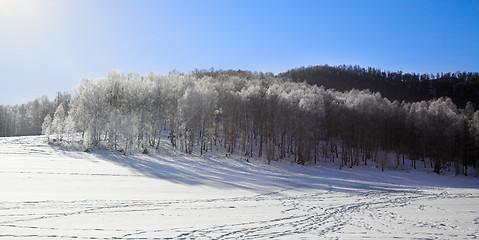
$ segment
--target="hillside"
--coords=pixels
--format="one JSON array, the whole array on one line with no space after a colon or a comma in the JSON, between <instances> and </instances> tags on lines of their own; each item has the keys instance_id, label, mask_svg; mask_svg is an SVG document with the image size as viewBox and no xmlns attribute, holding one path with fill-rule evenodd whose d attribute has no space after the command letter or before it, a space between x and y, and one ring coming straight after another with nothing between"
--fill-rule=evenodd
<instances>
[{"instance_id":1,"label":"hillside","mask_svg":"<svg viewBox=\"0 0 479 240\"><path fill-rule=\"evenodd\" d=\"M395 72L387 71L370 67L364 68L357 66L349 66L343 65L334 67L326 65L320 66L302 67L290 70L284 73L278 75L296 82L306 82L312 85L324 86L326 88L333 88L340 91L348 91L354 89L364 90L368 89L373 92L379 92L382 96L387 98L392 101L396 100L400 101L413 102L431 100L435 98L448 97L452 99L457 107L464 108L468 101L472 103L477 110L479 107L479 73L471 72L439 73L432 74L404 73L400 71Z\"/></svg>"},{"instance_id":2,"label":"hillside","mask_svg":"<svg viewBox=\"0 0 479 240\"><path fill-rule=\"evenodd\" d=\"M235 155L226 158L220 153L209 153L203 156L166 152L162 154L133 154L125 156L117 152L97 149L89 153L66 150L47 144L44 137L13 137L0 139L0 216L0 239L55 239L60 238L95 239L127 238L131 239L152 238L280 239L357 238L387 239L396 238L418 238L465 239L478 237L479 182L474 177L458 177L390 171L381 172L363 167L339 170L327 167L308 167L281 162L247 161Z\"/></svg>"}]
</instances>

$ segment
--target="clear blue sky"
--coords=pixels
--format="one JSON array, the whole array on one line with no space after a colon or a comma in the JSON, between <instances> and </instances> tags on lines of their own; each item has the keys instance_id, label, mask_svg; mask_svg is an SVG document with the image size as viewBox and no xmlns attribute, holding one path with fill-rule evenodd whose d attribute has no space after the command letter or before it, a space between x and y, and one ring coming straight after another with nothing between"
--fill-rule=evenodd
<instances>
[{"instance_id":1,"label":"clear blue sky","mask_svg":"<svg viewBox=\"0 0 479 240\"><path fill-rule=\"evenodd\" d=\"M125 72L146 73L152 71L166 73L170 71L188 72L196 69L239 69L277 73L301 66L330 64L335 65L346 64L377 67L384 70L423 73L466 71L479 72L479 1L442 0L400 1L362 1L322 1L236 0L199 1L67 0L0 0L0 104L11 105L25 103L43 95L53 98L55 92L71 90L84 77L105 76L108 71L115 69Z\"/></svg>"}]
</instances>

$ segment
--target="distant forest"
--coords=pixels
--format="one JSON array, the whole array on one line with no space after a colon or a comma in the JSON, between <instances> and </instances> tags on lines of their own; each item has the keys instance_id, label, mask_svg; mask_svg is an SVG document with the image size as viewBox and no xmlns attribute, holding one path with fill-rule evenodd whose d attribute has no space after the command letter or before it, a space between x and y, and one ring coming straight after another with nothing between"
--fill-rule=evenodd
<instances>
[{"instance_id":1,"label":"distant forest","mask_svg":"<svg viewBox=\"0 0 479 240\"><path fill-rule=\"evenodd\" d=\"M323 86L327 89L332 88L342 92L354 89L363 90L368 89L372 92L379 92L382 96L387 98L392 101L396 100L410 102L415 102L443 97L451 98L457 107L462 108L466 106L467 102L471 102L477 110L479 107L479 73L475 72L465 72L426 74L409 73L384 71L370 67L366 68L362 68L359 66L343 65L335 67L325 65L323 66L303 67L290 70L284 73L278 74L278 76L296 82L306 82L312 85Z\"/></svg>"},{"instance_id":2,"label":"distant forest","mask_svg":"<svg viewBox=\"0 0 479 240\"><path fill-rule=\"evenodd\" d=\"M463 73L426 75L384 72L371 68L366 69L354 66L297 68L277 75L270 73L256 73L238 70L216 71L198 70L189 74L171 73L167 75L152 73L141 75L131 73L111 72L105 77L93 79L83 79L72 93L59 93L53 103L44 97L19 106L0 106L0 136L13 136L41 134L54 135L56 141L72 141L72 133L82 133L82 142L87 149L105 141L111 148L126 153L134 150L147 152L158 147L162 132L166 131L172 147L189 155L196 151L200 154L222 147L229 153L241 154L249 158L256 157L265 158L269 161L291 161L297 164L317 164L323 162L333 163L341 168L372 164L379 168L416 168L418 163L438 173L451 170L458 174L478 173L479 161L479 111L474 111L477 106L479 77L477 73ZM391 155L396 157L391 163Z\"/></svg>"}]
</instances>

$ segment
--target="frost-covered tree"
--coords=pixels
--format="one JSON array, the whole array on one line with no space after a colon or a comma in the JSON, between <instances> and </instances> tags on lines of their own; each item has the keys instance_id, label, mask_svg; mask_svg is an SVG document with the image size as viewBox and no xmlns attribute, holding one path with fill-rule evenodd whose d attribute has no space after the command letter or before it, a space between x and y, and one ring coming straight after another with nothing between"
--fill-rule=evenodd
<instances>
[{"instance_id":1,"label":"frost-covered tree","mask_svg":"<svg viewBox=\"0 0 479 240\"><path fill-rule=\"evenodd\" d=\"M50 136L52 128L52 119L50 115L46 115L43 122L42 127L42 134L46 136L47 137L47 141L50 142Z\"/></svg>"},{"instance_id":2,"label":"frost-covered tree","mask_svg":"<svg viewBox=\"0 0 479 240\"><path fill-rule=\"evenodd\" d=\"M109 106L107 103L107 96L105 92L106 88L104 86L104 79L100 78L95 79L82 79L82 80L75 90L76 93L72 99L71 104L71 113L73 117L78 123L77 125L88 139L84 142L95 146L100 140L102 133L102 131L106 129L105 126L109 112Z\"/></svg>"},{"instance_id":3,"label":"frost-covered tree","mask_svg":"<svg viewBox=\"0 0 479 240\"><path fill-rule=\"evenodd\" d=\"M73 120L73 115L69 114L67 116L65 120L64 129L64 133L68 135L67 136L68 141L73 141L74 139L74 135L76 132L76 124L74 118Z\"/></svg>"},{"instance_id":4,"label":"frost-covered tree","mask_svg":"<svg viewBox=\"0 0 479 240\"><path fill-rule=\"evenodd\" d=\"M137 117L131 114L128 114L122 118L120 129L121 133L121 136L123 136L124 148L123 150L125 154L132 151L135 141L135 140L138 136L138 122L139 122Z\"/></svg>"},{"instance_id":5,"label":"frost-covered tree","mask_svg":"<svg viewBox=\"0 0 479 240\"><path fill-rule=\"evenodd\" d=\"M55 111L53 119L51 128L53 133L56 133L57 136L58 137L56 138L61 140L65 131L66 119L65 111L63 103L60 103Z\"/></svg>"},{"instance_id":6,"label":"frost-covered tree","mask_svg":"<svg viewBox=\"0 0 479 240\"><path fill-rule=\"evenodd\" d=\"M108 122L108 137L109 141L112 145L114 148L114 150L117 150L118 142L120 136L122 124L122 116L119 110L115 108L110 114Z\"/></svg>"}]
</instances>

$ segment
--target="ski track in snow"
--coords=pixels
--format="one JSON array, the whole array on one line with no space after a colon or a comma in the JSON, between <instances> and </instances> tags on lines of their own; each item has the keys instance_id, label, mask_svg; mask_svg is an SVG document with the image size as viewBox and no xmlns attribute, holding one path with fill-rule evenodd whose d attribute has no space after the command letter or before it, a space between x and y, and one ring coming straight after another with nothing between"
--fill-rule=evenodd
<instances>
[{"instance_id":1,"label":"ski track in snow","mask_svg":"<svg viewBox=\"0 0 479 240\"><path fill-rule=\"evenodd\" d=\"M282 163L269 168L259 163L244 165L240 160L224 159L232 162L233 166L246 171L251 181L233 175L231 181L238 185L216 184L206 181L198 185L182 182L180 177L173 180L152 176L146 176L137 169L127 168L123 162L115 162L110 158L88 153L61 150L45 144L41 137L0 138L0 181L5 182L0 192L0 221L0 239L208 239L389 239L393 238L414 239L479 239L479 183L473 178L427 175L432 186L422 183L418 185L399 185L401 180L380 179L383 175L372 177L376 172L359 169L340 172L340 177L335 170L312 167L307 169ZM213 179L225 180L222 176L213 174L220 169L226 169L231 165L226 164L207 173ZM440 186L436 181L457 181L465 187ZM397 178L403 180L409 177L421 179L412 173L396 173ZM356 178L347 175L356 171L365 173ZM188 163L186 156L178 155L176 159ZM337 180L347 176L346 184ZM189 179L204 179L193 175ZM154 161L146 157L140 161ZM313 174L323 174L318 178ZM289 174L285 180L283 174ZM304 187L309 184L314 187Z\"/></svg>"}]
</instances>

